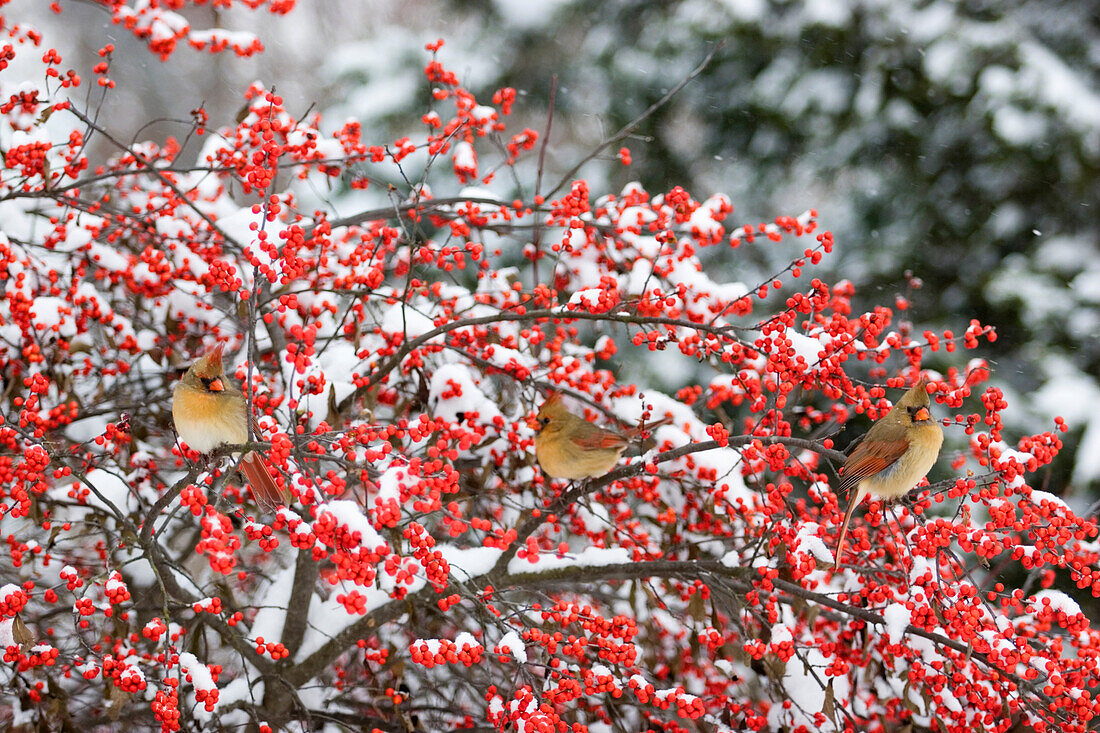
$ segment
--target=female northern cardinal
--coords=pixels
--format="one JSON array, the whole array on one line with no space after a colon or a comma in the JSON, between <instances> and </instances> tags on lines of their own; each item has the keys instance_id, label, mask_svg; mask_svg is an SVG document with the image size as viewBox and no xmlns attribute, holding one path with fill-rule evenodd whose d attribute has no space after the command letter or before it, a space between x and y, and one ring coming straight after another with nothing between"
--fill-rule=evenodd
<instances>
[{"instance_id":1,"label":"female northern cardinal","mask_svg":"<svg viewBox=\"0 0 1100 733\"><path fill-rule=\"evenodd\" d=\"M224 377L222 359L223 344L219 345L192 364L174 390L172 406L173 420L179 437L193 449L205 454L223 444L238 445L248 442L248 425L247 404L243 394ZM285 496L259 455L254 452L247 452L240 462L240 467L248 481L258 502L266 509L273 509L284 502Z\"/></svg>"},{"instance_id":2,"label":"female northern cardinal","mask_svg":"<svg viewBox=\"0 0 1100 733\"><path fill-rule=\"evenodd\" d=\"M886 499L903 497L921 480L936 462L943 440L943 433L939 425L930 417L926 378L922 379L908 390L886 415L875 422L847 459L843 467L838 493L849 492L849 502L840 532L835 558L834 570L838 570L848 526L854 510L868 493Z\"/></svg>"},{"instance_id":3,"label":"female northern cardinal","mask_svg":"<svg viewBox=\"0 0 1100 733\"><path fill-rule=\"evenodd\" d=\"M537 414L538 432L535 438L536 457L544 473L551 477L571 480L600 477L607 473L615 466L624 450L640 435L642 427L632 428L620 433L601 428L566 410L559 392L552 392L541 406ZM644 426L648 430L671 422L671 417Z\"/></svg>"}]
</instances>

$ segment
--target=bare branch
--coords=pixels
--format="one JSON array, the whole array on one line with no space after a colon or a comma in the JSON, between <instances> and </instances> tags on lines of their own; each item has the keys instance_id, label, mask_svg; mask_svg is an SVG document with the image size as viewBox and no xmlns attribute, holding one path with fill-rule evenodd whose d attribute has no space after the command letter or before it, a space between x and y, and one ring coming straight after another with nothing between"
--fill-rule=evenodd
<instances>
[{"instance_id":1,"label":"bare branch","mask_svg":"<svg viewBox=\"0 0 1100 733\"><path fill-rule=\"evenodd\" d=\"M561 179L545 196L549 199L573 180L582 167L609 147L625 139L644 121L658 110L663 107L685 87L705 70L718 52L724 47L726 41L722 40L717 43L706 56L686 77L637 117L611 136L605 139L569 170Z\"/></svg>"}]
</instances>

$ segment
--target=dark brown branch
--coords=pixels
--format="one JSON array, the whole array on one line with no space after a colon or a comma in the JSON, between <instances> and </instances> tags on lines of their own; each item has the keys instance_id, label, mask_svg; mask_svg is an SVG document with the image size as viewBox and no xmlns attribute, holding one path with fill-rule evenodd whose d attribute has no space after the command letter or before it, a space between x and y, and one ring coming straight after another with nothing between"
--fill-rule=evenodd
<instances>
[{"instance_id":1,"label":"dark brown branch","mask_svg":"<svg viewBox=\"0 0 1100 733\"><path fill-rule=\"evenodd\" d=\"M298 549L294 578L289 599L281 641L289 652L288 660L293 658L300 647L308 622L308 616L315 583L319 570L319 565L313 557L312 548Z\"/></svg>"},{"instance_id":2,"label":"dark brown branch","mask_svg":"<svg viewBox=\"0 0 1100 733\"><path fill-rule=\"evenodd\" d=\"M190 605L199 599L195 594L187 592L176 579L175 570L168 563L161 547L154 534L156 520L184 489L191 485L202 469L196 464L170 488L162 494L146 514L138 539L139 544L156 573L165 593L175 600ZM269 673L273 668L271 661L255 652L255 648L240 634L240 629L232 627L221 618L213 615L203 619L222 639L228 643L250 664L254 666L262 673ZM234 452L234 446L221 446L213 452L212 456L228 455Z\"/></svg>"},{"instance_id":3,"label":"dark brown branch","mask_svg":"<svg viewBox=\"0 0 1100 733\"><path fill-rule=\"evenodd\" d=\"M559 514L585 496L595 492L617 481L637 476L643 473L647 463L662 463L695 453L703 452L723 447L717 440L687 444L655 455L650 461L637 461L618 467L602 477L581 482L557 498L549 507L540 511L537 517L530 510L517 531L517 538L498 560L490 574L500 576L504 574L509 563L526 541L546 520L546 516ZM839 463L844 461L846 455L809 440L776 436L737 436L728 439L728 447L735 448L759 441L763 444L784 444L815 451L829 460Z\"/></svg>"}]
</instances>

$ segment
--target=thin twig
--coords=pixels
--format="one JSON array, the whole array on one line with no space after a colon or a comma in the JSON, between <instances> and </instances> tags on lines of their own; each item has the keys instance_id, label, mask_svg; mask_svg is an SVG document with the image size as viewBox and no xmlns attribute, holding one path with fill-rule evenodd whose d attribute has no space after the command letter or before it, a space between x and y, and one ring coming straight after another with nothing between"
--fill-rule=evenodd
<instances>
[{"instance_id":1,"label":"thin twig","mask_svg":"<svg viewBox=\"0 0 1100 733\"><path fill-rule=\"evenodd\" d=\"M555 186L544 196L549 199L570 182L583 166L596 157L607 148L628 137L641 123L666 104L686 86L704 71L716 55L725 46L725 39L718 42L701 62L686 77L637 117L598 145L567 172Z\"/></svg>"},{"instance_id":2,"label":"thin twig","mask_svg":"<svg viewBox=\"0 0 1100 733\"><path fill-rule=\"evenodd\" d=\"M117 139L110 133L74 107L70 106L68 111L104 137L114 145L130 155L147 167L163 184L175 193L180 202L196 213L204 222L228 244L240 251L244 249L242 243L224 231L210 216L200 209L196 203L190 200L186 193L179 188L170 178L159 170L152 161Z\"/></svg>"},{"instance_id":3,"label":"thin twig","mask_svg":"<svg viewBox=\"0 0 1100 733\"><path fill-rule=\"evenodd\" d=\"M546 127L539 154L534 200L538 202L541 191L542 180L545 168L545 156L551 132L555 107L556 93L558 82L558 77L555 73L551 79L548 106L548 111ZM536 215L533 233L532 244L534 251L532 261L533 288L537 287L540 283L538 272L542 231L540 218Z\"/></svg>"},{"instance_id":4,"label":"thin twig","mask_svg":"<svg viewBox=\"0 0 1100 733\"><path fill-rule=\"evenodd\" d=\"M639 325L663 325L697 330L744 345L733 333L746 329L730 325L713 327L687 320L656 316L644 316L625 312L599 313L565 310L560 307L522 312L506 311L489 315L462 319L441 325L401 345L396 353L376 368L366 382L343 399L339 405L340 410L346 409L380 382L414 350L435 338L457 329L508 321L553 320L587 320Z\"/></svg>"}]
</instances>

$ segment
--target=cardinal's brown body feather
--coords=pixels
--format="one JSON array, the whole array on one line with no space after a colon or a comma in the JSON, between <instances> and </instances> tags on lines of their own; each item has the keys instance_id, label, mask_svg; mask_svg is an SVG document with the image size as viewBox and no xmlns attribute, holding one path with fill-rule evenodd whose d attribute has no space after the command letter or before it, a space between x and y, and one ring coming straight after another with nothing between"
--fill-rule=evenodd
<instances>
[{"instance_id":1,"label":"cardinal's brown body feather","mask_svg":"<svg viewBox=\"0 0 1100 733\"><path fill-rule=\"evenodd\" d=\"M560 394L555 392L550 395L541 406L537 416L539 431L535 439L536 457L545 474L554 478L575 480L603 476L615 467L623 452L638 435L641 429L632 428L621 433L599 427L568 411L562 402ZM670 421L666 419L647 424L644 428L651 430Z\"/></svg>"},{"instance_id":2,"label":"cardinal's brown body feather","mask_svg":"<svg viewBox=\"0 0 1100 733\"><path fill-rule=\"evenodd\" d=\"M898 498L905 495L924 478L937 459L943 440L942 428L929 415L929 400L926 381L922 379L899 400L888 413L875 423L849 456L844 465L837 491L840 495L847 493L849 501L839 535L835 557L835 569L839 567L849 525L855 509L868 494L887 499Z\"/></svg>"},{"instance_id":3,"label":"cardinal's brown body feather","mask_svg":"<svg viewBox=\"0 0 1100 733\"><path fill-rule=\"evenodd\" d=\"M207 454L221 445L239 445L247 442L249 437L247 405L244 395L225 377L222 362L222 346L220 345L194 363L174 388L172 407L173 420L180 439L196 451ZM240 467L252 489L257 501L270 510L287 501L285 494L259 455L249 451L241 458Z\"/></svg>"}]
</instances>

